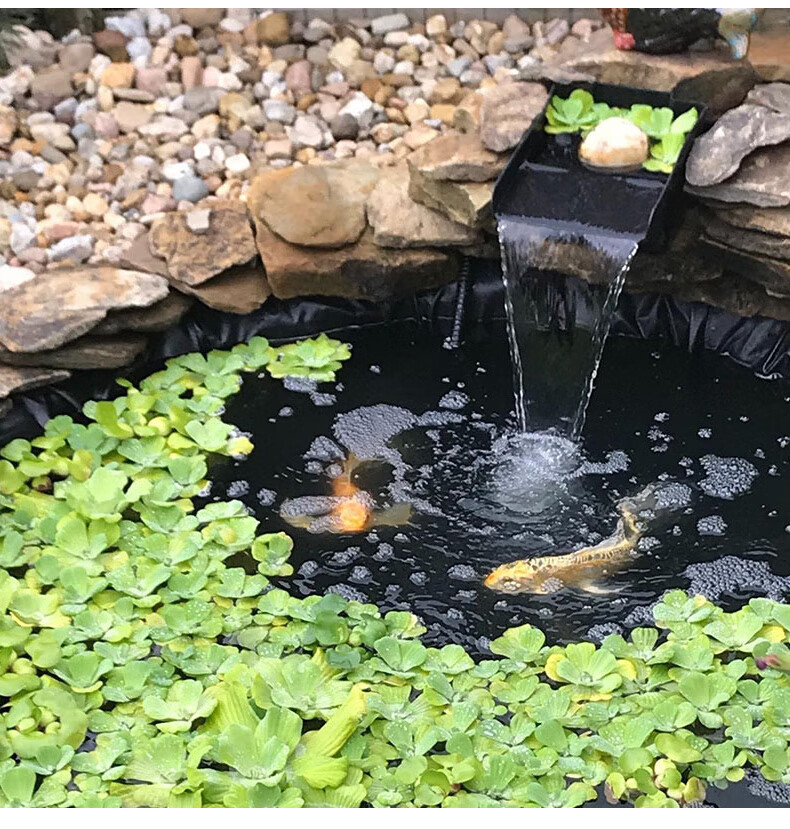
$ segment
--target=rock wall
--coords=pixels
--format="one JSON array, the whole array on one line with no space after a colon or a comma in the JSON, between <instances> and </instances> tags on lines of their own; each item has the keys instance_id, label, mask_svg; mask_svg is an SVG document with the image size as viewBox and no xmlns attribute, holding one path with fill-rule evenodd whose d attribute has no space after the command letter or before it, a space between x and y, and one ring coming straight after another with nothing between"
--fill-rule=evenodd
<instances>
[{"instance_id":1,"label":"rock wall","mask_svg":"<svg viewBox=\"0 0 790 829\"><path fill-rule=\"evenodd\" d=\"M528 21L511 14L498 23L485 19L449 20L440 13L412 21L402 12L337 21L292 19L285 12L254 13L247 9L146 9L107 17L105 29L87 37L73 31L58 41L45 32L20 29L5 49L12 69L0 81L0 403L14 391L89 367L123 367L145 348L146 336L174 324L194 301L237 314L254 311L271 296L286 298L318 294L380 300L437 286L456 278L461 255L499 256L490 204L493 185L511 150L545 102L547 82L556 79L600 79L684 90L724 111L740 104L757 79L749 65L731 63L726 50L657 59L614 51L611 31L595 18ZM774 213L765 227L729 208L702 212L706 242L714 249L737 226L743 250L761 257L776 291L775 268L786 254L780 220ZM717 264L690 268L687 249L675 256L690 278L681 281L659 263L638 264L634 285L712 284L723 272ZM739 179L710 186L767 188L758 150L740 159ZM773 100L760 100L765 122L772 122Z\"/></svg>"}]
</instances>

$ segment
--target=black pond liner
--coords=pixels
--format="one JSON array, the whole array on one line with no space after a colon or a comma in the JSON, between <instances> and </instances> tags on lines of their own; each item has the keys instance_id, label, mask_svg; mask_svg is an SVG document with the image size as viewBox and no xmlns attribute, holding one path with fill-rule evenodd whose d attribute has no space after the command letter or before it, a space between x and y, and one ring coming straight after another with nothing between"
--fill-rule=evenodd
<instances>
[{"instance_id":1,"label":"black pond liner","mask_svg":"<svg viewBox=\"0 0 790 829\"><path fill-rule=\"evenodd\" d=\"M0 421L0 446L17 437L30 437L52 417L63 413L78 417L86 400L112 398L123 392L114 380L120 376L136 381L161 368L165 359L181 354L227 348L258 335L278 343L316 335L322 332L342 334L343 330L411 321L423 331L449 341L457 333L461 339L480 339L505 320L504 288L498 263L488 260L470 260L468 279L408 298L379 303L326 297L268 301L258 311L245 315L235 315L198 306L170 330L153 338L147 350L130 368L114 371L96 370L80 372L64 383L16 396L14 408ZM668 295L623 293L613 316L610 336L665 340L691 353L707 349L729 358L766 379L790 379L790 323L759 317L742 317L705 304L680 301ZM588 305L585 298L593 288L579 279L554 275L557 302L571 305L581 314Z\"/></svg>"}]
</instances>

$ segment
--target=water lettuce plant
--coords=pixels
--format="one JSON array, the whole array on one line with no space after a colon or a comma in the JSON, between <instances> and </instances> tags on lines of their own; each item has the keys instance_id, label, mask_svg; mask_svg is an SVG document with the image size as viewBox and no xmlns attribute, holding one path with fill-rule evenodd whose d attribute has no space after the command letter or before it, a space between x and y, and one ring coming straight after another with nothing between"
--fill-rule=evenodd
<instances>
[{"instance_id":1,"label":"water lettuce plant","mask_svg":"<svg viewBox=\"0 0 790 829\"><path fill-rule=\"evenodd\" d=\"M645 104L635 104L628 108L612 107L602 102L596 102L588 91L579 88L572 91L566 99L553 95L546 109L546 125L543 130L548 134L571 133L580 133L584 136L601 122L612 117L626 118L644 131L650 141L650 156L643 164L644 170L670 174L679 157L688 134L698 122L698 111L693 107L676 117L669 107L655 107Z\"/></svg>"},{"instance_id":2,"label":"water lettuce plant","mask_svg":"<svg viewBox=\"0 0 790 829\"><path fill-rule=\"evenodd\" d=\"M408 611L389 612L333 594L298 598L270 582L291 575L292 540L283 533L265 533L239 501L207 501L210 466L221 456L241 458L254 450L251 441L222 419L225 403L238 389L245 371L323 379L335 376L350 350L326 336L276 349L260 337L229 351L180 357L113 400L85 404L83 422L54 417L37 438L11 441L0 454L0 806L341 807L575 807L602 795L642 807L674 807L703 800L708 786L727 787L755 768L769 781L790 782L790 607L761 598L730 614L700 596L671 591L654 608L655 625L592 642L550 645L541 631L525 624L491 641L492 658L476 662L459 646L426 647L421 621Z\"/></svg>"}]
</instances>

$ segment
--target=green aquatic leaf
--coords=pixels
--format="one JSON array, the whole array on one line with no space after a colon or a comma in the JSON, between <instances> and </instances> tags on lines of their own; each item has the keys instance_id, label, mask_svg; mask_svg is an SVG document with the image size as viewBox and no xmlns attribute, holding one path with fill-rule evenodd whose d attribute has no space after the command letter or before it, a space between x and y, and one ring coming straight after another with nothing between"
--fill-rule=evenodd
<instances>
[{"instance_id":1,"label":"green aquatic leaf","mask_svg":"<svg viewBox=\"0 0 790 829\"><path fill-rule=\"evenodd\" d=\"M317 338L304 340L274 349L272 357L266 364L266 368L272 377L279 379L288 376L304 377L320 382L330 382L334 380L337 372L342 366L342 362L350 358L351 354L349 345L330 338L325 334L321 334Z\"/></svg>"},{"instance_id":2,"label":"green aquatic leaf","mask_svg":"<svg viewBox=\"0 0 790 829\"><path fill-rule=\"evenodd\" d=\"M698 112L696 108L692 107L674 119L669 130L674 133L686 134L692 130L698 121Z\"/></svg>"},{"instance_id":3,"label":"green aquatic leaf","mask_svg":"<svg viewBox=\"0 0 790 829\"><path fill-rule=\"evenodd\" d=\"M599 123L612 115L612 109L606 103L596 103L590 93L582 89L574 89L566 100L557 95L553 96L546 110L546 116L547 124L544 129L549 134L583 132L588 131Z\"/></svg>"},{"instance_id":4,"label":"green aquatic leaf","mask_svg":"<svg viewBox=\"0 0 790 829\"><path fill-rule=\"evenodd\" d=\"M276 784L280 781L289 757L299 740L301 734L302 720L295 712L272 706L254 729L240 724L232 724L219 735L215 752L217 760L233 768L244 777Z\"/></svg>"},{"instance_id":5,"label":"green aquatic leaf","mask_svg":"<svg viewBox=\"0 0 790 829\"><path fill-rule=\"evenodd\" d=\"M682 732L674 734L661 733L657 735L655 739L655 745L659 752L660 752L674 762L678 763L687 764L695 762L701 759L702 753L694 746L690 744L688 739L683 736Z\"/></svg>"},{"instance_id":6,"label":"green aquatic leaf","mask_svg":"<svg viewBox=\"0 0 790 829\"><path fill-rule=\"evenodd\" d=\"M763 626L763 622L750 608L746 607L734 613L723 615L704 626L704 632L722 645L725 650L733 650L750 651L754 645L754 641Z\"/></svg>"},{"instance_id":7,"label":"green aquatic leaf","mask_svg":"<svg viewBox=\"0 0 790 829\"><path fill-rule=\"evenodd\" d=\"M255 677L252 689L253 699L258 707L267 708L272 704L301 711L308 718L317 714L328 713L342 704L351 690L351 685L348 681L335 679L322 668L316 659L298 655L293 655L280 659L261 659L258 664L259 675Z\"/></svg>"},{"instance_id":8,"label":"green aquatic leaf","mask_svg":"<svg viewBox=\"0 0 790 829\"><path fill-rule=\"evenodd\" d=\"M685 135L679 133L667 132L660 140L650 147L650 157L641 165L649 171L654 172L671 173L679 158L685 142Z\"/></svg>"},{"instance_id":9,"label":"green aquatic leaf","mask_svg":"<svg viewBox=\"0 0 790 829\"><path fill-rule=\"evenodd\" d=\"M101 657L97 654L89 651L85 651L59 661L52 669L53 673L69 686L72 690L78 693L89 693L102 685L101 678L111 670L113 666L111 661Z\"/></svg>"},{"instance_id":10,"label":"green aquatic leaf","mask_svg":"<svg viewBox=\"0 0 790 829\"><path fill-rule=\"evenodd\" d=\"M127 765L125 775L127 779L158 784L176 784L186 777L186 747L183 737L173 734L162 734L151 738L144 737L133 740L131 752Z\"/></svg>"},{"instance_id":11,"label":"green aquatic leaf","mask_svg":"<svg viewBox=\"0 0 790 829\"><path fill-rule=\"evenodd\" d=\"M143 698L143 708L146 714L156 725L159 730L168 733L173 733L189 731L196 720L206 718L214 709L217 703L216 698L205 692L201 683L195 680L175 681L167 690L165 695L161 697L152 694Z\"/></svg>"}]
</instances>

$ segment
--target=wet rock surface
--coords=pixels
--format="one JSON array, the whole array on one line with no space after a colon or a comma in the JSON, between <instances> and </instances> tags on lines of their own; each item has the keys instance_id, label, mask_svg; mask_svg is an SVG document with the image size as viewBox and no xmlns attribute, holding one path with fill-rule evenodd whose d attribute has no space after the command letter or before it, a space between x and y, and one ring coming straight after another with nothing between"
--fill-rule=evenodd
<instances>
[{"instance_id":1,"label":"wet rock surface","mask_svg":"<svg viewBox=\"0 0 790 829\"><path fill-rule=\"evenodd\" d=\"M6 398L14 392L22 392L68 379L70 375L69 371L47 369L15 367L0 364L0 414L2 414Z\"/></svg>"}]
</instances>

